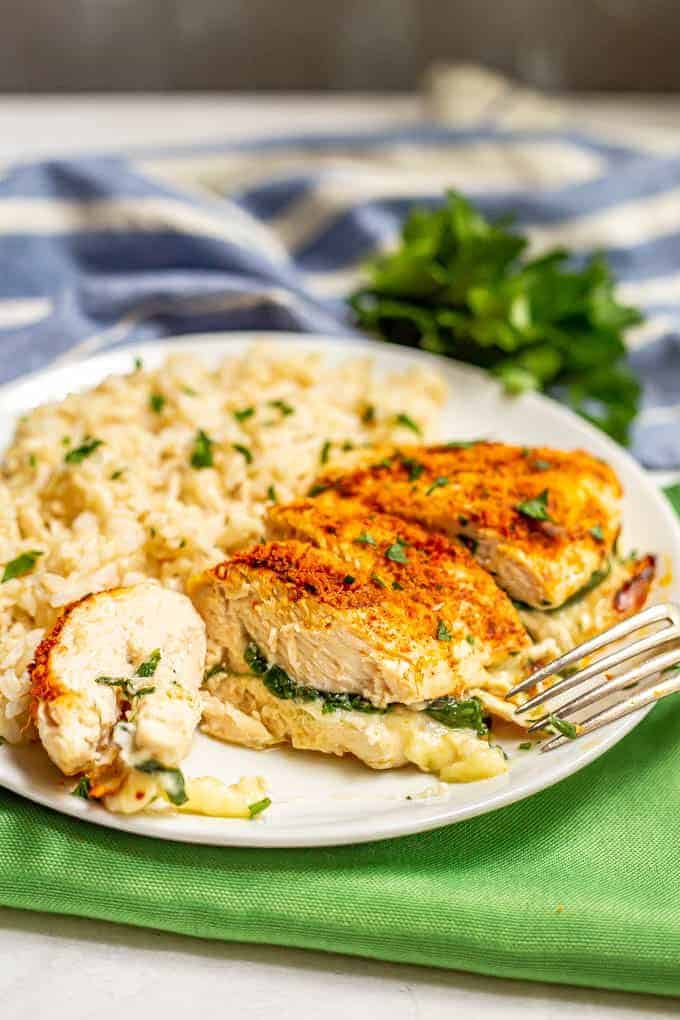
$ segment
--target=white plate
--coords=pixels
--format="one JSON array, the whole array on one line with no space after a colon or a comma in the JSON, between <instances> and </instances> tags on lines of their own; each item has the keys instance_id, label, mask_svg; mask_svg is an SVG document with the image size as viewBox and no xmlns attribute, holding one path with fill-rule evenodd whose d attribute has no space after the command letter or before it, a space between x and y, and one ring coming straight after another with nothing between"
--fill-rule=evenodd
<instances>
[{"instance_id":1,"label":"white plate","mask_svg":"<svg viewBox=\"0 0 680 1020\"><path fill-rule=\"evenodd\" d=\"M545 756L535 751L515 753L510 746L511 767L507 775L471 784L445 785L413 768L377 773L353 761L279 749L259 752L219 743L199 734L184 770L187 775L213 774L231 782L243 775L263 774L268 784L273 806L255 821L213 819L186 815L164 818L115 816L68 793L74 783L58 774L39 747L0 747L0 785L55 810L113 828L165 839L209 844L269 847L317 846L369 841L423 831L485 813L536 793L585 766L622 738L641 720L644 711ZM450 386L450 399L442 417L442 438L495 437L509 442L585 448L607 460L619 474L625 489L624 546L661 553L673 577L680 577L680 528L663 495L624 450L569 411L537 394L508 399L493 380L481 371L425 353L364 340L273 334L265 339L297 349L323 350L331 360L370 353L380 374L419 364L438 370ZM9 441L16 417L33 406L94 385L108 374L129 371L133 356L141 356L150 368L160 362L170 347L186 349L212 360L240 350L263 335L250 333L188 337L120 349L98 357L41 372L0 389L0 447ZM664 592L670 597L680 594L671 587Z\"/></svg>"}]
</instances>

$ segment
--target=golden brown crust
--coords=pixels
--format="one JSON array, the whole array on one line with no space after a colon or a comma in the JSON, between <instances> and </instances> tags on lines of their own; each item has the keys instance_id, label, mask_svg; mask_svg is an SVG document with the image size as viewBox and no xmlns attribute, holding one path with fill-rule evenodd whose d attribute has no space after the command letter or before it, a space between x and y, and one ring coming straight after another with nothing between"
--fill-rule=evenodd
<instances>
[{"instance_id":1,"label":"golden brown crust","mask_svg":"<svg viewBox=\"0 0 680 1020\"><path fill-rule=\"evenodd\" d=\"M28 670L31 681L30 692L30 715L35 718L40 703L53 701L68 692L54 680L50 665L50 655L59 642L60 636L73 610L94 597L91 593L66 606L52 627L45 635L35 650L33 661L29 665Z\"/></svg>"},{"instance_id":2,"label":"golden brown crust","mask_svg":"<svg viewBox=\"0 0 680 1020\"><path fill-rule=\"evenodd\" d=\"M491 656L494 660L526 647L528 638L514 606L488 573L479 566L464 546L435 532L429 532L416 523L368 510L359 502L342 498L329 491L324 501L304 500L271 509L268 525L276 536L309 542L340 557L352 572L357 568L391 588L405 602L413 606L414 600L431 610L439 606L442 619L463 624L466 633L488 645ZM399 544L403 550L404 564L389 558L388 552Z\"/></svg>"},{"instance_id":3,"label":"golden brown crust","mask_svg":"<svg viewBox=\"0 0 680 1020\"><path fill-rule=\"evenodd\" d=\"M497 536L529 551L539 548L557 553L568 544L581 540L598 551L611 547L618 531L618 522L604 512L600 495L606 491L613 503L621 497L621 488L615 473L608 465L584 451L562 451L541 447L519 447L480 441L469 447L405 447L379 455L368 464L344 475L329 474L319 479L318 487L326 483L345 497L358 498L371 507L415 519L428 526L442 503L449 509L453 531L457 515L476 528L493 531ZM553 522L538 522L517 509L521 505L548 490L547 510ZM603 530L604 542L599 541L590 531L598 526ZM447 483L429 491L436 480L446 478ZM413 464L423 467L415 479Z\"/></svg>"}]
</instances>

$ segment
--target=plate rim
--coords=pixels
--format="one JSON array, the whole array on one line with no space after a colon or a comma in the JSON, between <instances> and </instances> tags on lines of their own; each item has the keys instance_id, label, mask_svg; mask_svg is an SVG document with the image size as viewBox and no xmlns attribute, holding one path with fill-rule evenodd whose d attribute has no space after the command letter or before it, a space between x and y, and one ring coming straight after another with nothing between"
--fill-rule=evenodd
<instances>
[{"instance_id":1,"label":"plate rim","mask_svg":"<svg viewBox=\"0 0 680 1020\"><path fill-rule=\"evenodd\" d=\"M65 799L60 789L52 797L30 788L29 777L7 778L0 767L0 786L48 809L94 824L133 835L176 842L228 847L270 848L320 847L374 842L429 831L492 812L537 794L589 765L631 732L652 708L652 704L605 730L595 744L585 746L577 760L567 757L547 775L530 775L510 789L502 788L471 804L419 803L410 821L399 813L387 814L374 824L370 818L358 820L328 819L306 829L301 821L269 828L268 820L249 821L182 815L186 831L177 832L166 827L167 819L145 815L127 816L111 814L98 806L73 798ZM357 335L257 330L178 334L145 341L120 344L106 351L78 356L78 352L68 353L47 366L0 385L0 397L21 403L22 393L44 380L59 385L61 378L86 364L97 379L121 369L107 366L120 361L121 356L159 357L186 347L198 355L228 346L259 342L315 349L331 346L383 355L390 352L396 362L454 366L455 370L491 381L482 369L432 353ZM652 500L670 530L669 542L680 559L680 524L660 489L627 450L566 407L539 393L528 393L521 397L530 412L532 403L566 422L571 432L594 438L618 459L622 458L641 484L644 500ZM96 383L85 380L68 391L77 392ZM10 407L6 413L11 418L21 412Z\"/></svg>"}]
</instances>

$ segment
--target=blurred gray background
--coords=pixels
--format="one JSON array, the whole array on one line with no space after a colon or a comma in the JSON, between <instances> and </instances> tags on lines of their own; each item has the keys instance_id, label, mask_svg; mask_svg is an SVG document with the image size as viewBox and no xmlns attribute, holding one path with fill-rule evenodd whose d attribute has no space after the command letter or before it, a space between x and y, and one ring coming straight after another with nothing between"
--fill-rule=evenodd
<instances>
[{"instance_id":1,"label":"blurred gray background","mask_svg":"<svg viewBox=\"0 0 680 1020\"><path fill-rule=\"evenodd\" d=\"M0 0L0 90L15 92L175 90L411 90L418 85L425 69L434 61L473 61L509 73L530 84L553 90L680 90L680 0L286 0Z\"/></svg>"}]
</instances>

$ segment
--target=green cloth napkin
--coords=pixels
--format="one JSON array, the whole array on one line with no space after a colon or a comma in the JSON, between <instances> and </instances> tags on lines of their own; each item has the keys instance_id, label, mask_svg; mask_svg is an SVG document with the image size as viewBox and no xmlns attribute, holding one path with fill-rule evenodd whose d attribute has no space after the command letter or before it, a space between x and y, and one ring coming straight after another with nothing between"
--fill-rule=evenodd
<instances>
[{"instance_id":1,"label":"green cloth napkin","mask_svg":"<svg viewBox=\"0 0 680 1020\"><path fill-rule=\"evenodd\" d=\"M0 902L9 906L99 918L208 938L297 946L509 977L673 995L680 995L680 701L672 697L659 704L635 731L597 762L545 792L497 812L427 834L360 846L302 850L246 850L191 846L126 835L62 816L5 792L0 792ZM680 485L668 493L680 513Z\"/></svg>"}]
</instances>

